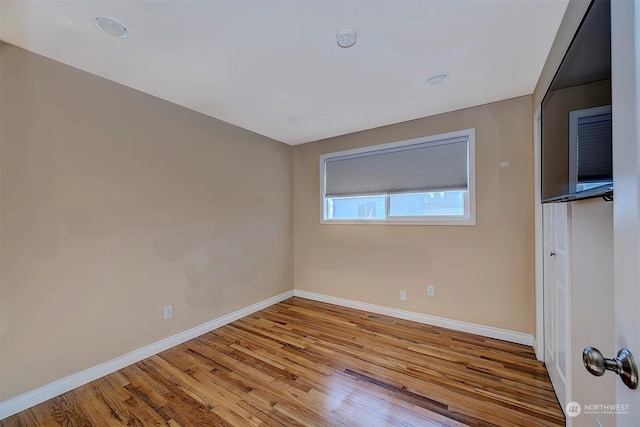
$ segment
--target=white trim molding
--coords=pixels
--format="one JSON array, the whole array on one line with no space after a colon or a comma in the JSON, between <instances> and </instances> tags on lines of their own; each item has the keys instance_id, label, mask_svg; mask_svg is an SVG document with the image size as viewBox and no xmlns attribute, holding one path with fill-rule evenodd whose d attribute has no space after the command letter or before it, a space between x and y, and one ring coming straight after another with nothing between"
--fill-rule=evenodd
<instances>
[{"instance_id":1,"label":"white trim molding","mask_svg":"<svg viewBox=\"0 0 640 427\"><path fill-rule=\"evenodd\" d=\"M293 296L295 291L291 290L215 319L126 354L58 380L0 403L0 420L10 416L97 379L192 339L289 298Z\"/></svg>"},{"instance_id":2,"label":"white trim molding","mask_svg":"<svg viewBox=\"0 0 640 427\"><path fill-rule=\"evenodd\" d=\"M533 118L534 142L534 248L535 278L535 307L536 325L534 345L536 356L539 361L544 361L544 283L543 254L544 250L543 245L543 212L541 201L541 106L539 104Z\"/></svg>"},{"instance_id":3,"label":"white trim molding","mask_svg":"<svg viewBox=\"0 0 640 427\"><path fill-rule=\"evenodd\" d=\"M370 312L474 334L530 346L534 343L533 335L433 316L321 294L296 289L288 291L177 334L77 373L58 380L0 403L0 420L10 416L111 373L218 328L263 309L294 296Z\"/></svg>"},{"instance_id":4,"label":"white trim molding","mask_svg":"<svg viewBox=\"0 0 640 427\"><path fill-rule=\"evenodd\" d=\"M524 345L533 346L533 336L529 334L492 327L444 318L373 304L352 300L296 289L294 289L294 296L355 309L416 322L474 334L502 340Z\"/></svg>"}]
</instances>

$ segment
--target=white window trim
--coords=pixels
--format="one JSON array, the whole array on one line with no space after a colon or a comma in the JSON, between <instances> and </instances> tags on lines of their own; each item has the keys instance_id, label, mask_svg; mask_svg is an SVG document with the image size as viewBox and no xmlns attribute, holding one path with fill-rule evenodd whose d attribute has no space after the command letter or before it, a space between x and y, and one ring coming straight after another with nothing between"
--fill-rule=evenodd
<instances>
[{"instance_id":1,"label":"white window trim","mask_svg":"<svg viewBox=\"0 0 640 427\"><path fill-rule=\"evenodd\" d=\"M476 166L475 143L475 127L463 130L382 144L354 149L337 152L327 153L320 156L320 224L346 225L362 224L383 225L467 225L476 226ZM365 153L373 151L431 142L435 142L457 137L464 137L468 137L468 190L464 200L465 216L427 216L423 219L417 216L405 217L388 217L384 219L348 219L344 220L338 219L325 220L327 204L325 202L325 159L341 156Z\"/></svg>"}]
</instances>

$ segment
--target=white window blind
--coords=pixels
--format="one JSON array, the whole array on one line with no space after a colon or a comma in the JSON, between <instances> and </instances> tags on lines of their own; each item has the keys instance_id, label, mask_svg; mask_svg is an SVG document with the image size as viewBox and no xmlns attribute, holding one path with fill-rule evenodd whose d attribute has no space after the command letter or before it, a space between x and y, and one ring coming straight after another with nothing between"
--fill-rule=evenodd
<instances>
[{"instance_id":1,"label":"white window blind","mask_svg":"<svg viewBox=\"0 0 640 427\"><path fill-rule=\"evenodd\" d=\"M321 223L359 224L363 223L415 225L475 225L475 129L465 129L437 135L433 135L343 151L323 154L320 158Z\"/></svg>"},{"instance_id":2,"label":"white window blind","mask_svg":"<svg viewBox=\"0 0 640 427\"><path fill-rule=\"evenodd\" d=\"M389 148L348 155L325 158L325 197L337 197L411 193L421 193L435 191L467 190L469 186L468 173L468 136L461 136L448 139Z\"/></svg>"}]
</instances>

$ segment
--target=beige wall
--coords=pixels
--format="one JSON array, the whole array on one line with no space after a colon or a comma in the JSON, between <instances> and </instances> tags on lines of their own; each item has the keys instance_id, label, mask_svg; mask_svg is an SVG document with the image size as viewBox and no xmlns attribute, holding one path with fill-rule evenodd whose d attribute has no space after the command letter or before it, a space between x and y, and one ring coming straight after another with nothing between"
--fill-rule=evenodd
<instances>
[{"instance_id":1,"label":"beige wall","mask_svg":"<svg viewBox=\"0 0 640 427\"><path fill-rule=\"evenodd\" d=\"M294 241L294 283L298 289L532 334L534 326L533 229L533 169L531 96L518 98L293 147ZM476 127L477 187L477 226L346 225L320 224L319 156L325 153L452 131ZM432 298L426 296L426 284L436 285L436 296ZM407 301L398 300L401 288L409 293ZM502 161L512 163L507 169L498 167Z\"/></svg>"},{"instance_id":2,"label":"beige wall","mask_svg":"<svg viewBox=\"0 0 640 427\"><path fill-rule=\"evenodd\" d=\"M292 246L291 147L3 43L1 54L1 186L1 319L0 400L7 399L293 288ZM174 318L163 321L163 306L173 304Z\"/></svg>"}]
</instances>

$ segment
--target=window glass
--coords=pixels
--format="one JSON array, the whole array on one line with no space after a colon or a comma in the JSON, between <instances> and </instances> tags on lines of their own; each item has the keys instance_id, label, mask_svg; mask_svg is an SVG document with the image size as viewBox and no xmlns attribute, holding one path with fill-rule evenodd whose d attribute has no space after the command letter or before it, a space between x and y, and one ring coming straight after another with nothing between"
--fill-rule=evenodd
<instances>
[{"instance_id":1,"label":"window glass","mask_svg":"<svg viewBox=\"0 0 640 427\"><path fill-rule=\"evenodd\" d=\"M464 215L464 195L465 191L455 191L451 192L433 192L413 194L390 195L389 212L389 216L403 216L448 215L460 216Z\"/></svg>"},{"instance_id":2,"label":"window glass","mask_svg":"<svg viewBox=\"0 0 640 427\"><path fill-rule=\"evenodd\" d=\"M352 197L330 198L326 199L328 204L328 218L333 219L385 219L385 196L371 196L369 197Z\"/></svg>"}]
</instances>

